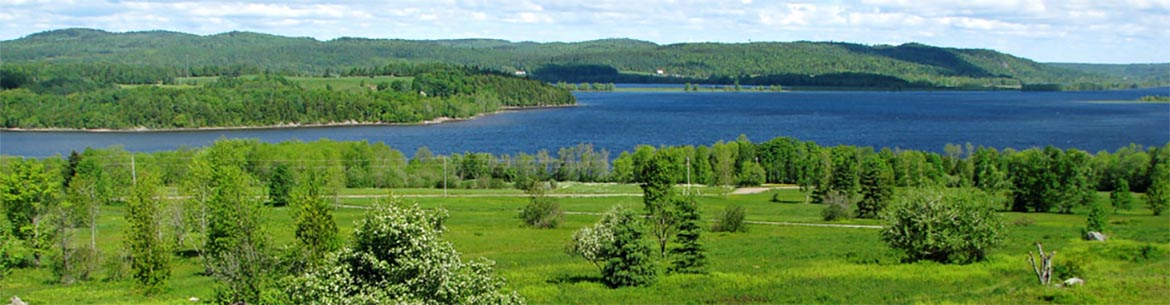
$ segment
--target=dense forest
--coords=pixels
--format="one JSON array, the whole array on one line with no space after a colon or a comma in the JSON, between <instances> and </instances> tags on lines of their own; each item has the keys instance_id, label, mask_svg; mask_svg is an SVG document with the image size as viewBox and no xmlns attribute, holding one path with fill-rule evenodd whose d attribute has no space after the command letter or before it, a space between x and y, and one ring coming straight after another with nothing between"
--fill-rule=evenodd
<instances>
[{"instance_id":1,"label":"dense forest","mask_svg":"<svg viewBox=\"0 0 1170 305\"><path fill-rule=\"evenodd\" d=\"M114 33L89 29L65 29L34 34L23 38L5 42L5 64L31 62L70 63L107 63L159 67L174 70L174 76L199 76L222 75L226 72L263 71L288 75L335 75L354 70L405 62L460 64L507 72L523 71L546 82L581 82L698 83L729 84L736 82L759 85L836 86L892 88L915 87L975 89L1018 88L1026 84L1058 84L1061 89L1095 89L1166 85L1163 79L1121 77L1116 74L1082 69L1078 66L1052 66L990 50L944 48L912 43L895 46L872 46L834 42L689 43L663 45L627 39L612 39L570 43L538 43L477 39L421 41L385 39L342 38L327 41L243 32L233 32L207 36L161 31Z\"/></svg>"},{"instance_id":2,"label":"dense forest","mask_svg":"<svg viewBox=\"0 0 1170 305\"><path fill-rule=\"evenodd\" d=\"M1170 63L1132 64L1096 64L1074 63L1047 63L1048 65L1056 67L1106 75L1141 84L1151 84L1163 86L1170 83Z\"/></svg>"},{"instance_id":3,"label":"dense forest","mask_svg":"<svg viewBox=\"0 0 1170 305\"><path fill-rule=\"evenodd\" d=\"M442 118L466 118L508 107L525 107L575 104L575 99L568 91L536 81L478 69L437 64L423 65L388 65L376 71L401 77L392 81L363 83L360 90L334 90L330 87L309 89L282 76L267 74L256 76L221 76L217 80L199 85L177 84L171 70L148 67L94 64L50 65L24 64L0 68L5 80L0 95L0 125L6 128L128 129L133 128L158 129L348 123L415 123ZM155 84L123 88L122 84Z\"/></svg>"}]
</instances>

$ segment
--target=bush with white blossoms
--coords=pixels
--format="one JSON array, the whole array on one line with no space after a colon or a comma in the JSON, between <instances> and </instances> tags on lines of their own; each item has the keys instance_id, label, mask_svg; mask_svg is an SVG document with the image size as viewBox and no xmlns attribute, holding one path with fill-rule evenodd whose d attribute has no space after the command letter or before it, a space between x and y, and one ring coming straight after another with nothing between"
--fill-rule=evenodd
<instances>
[{"instance_id":1,"label":"bush with white blossoms","mask_svg":"<svg viewBox=\"0 0 1170 305\"><path fill-rule=\"evenodd\" d=\"M377 204L356 224L351 245L330 255L324 263L289 281L285 288L288 303L297 304L523 304L524 300L516 292L506 293L500 291L505 282L502 278L494 276L491 261L484 259L463 262L451 243L442 239L446 210L426 213L414 203L406 204L403 199L395 197Z\"/></svg>"}]
</instances>

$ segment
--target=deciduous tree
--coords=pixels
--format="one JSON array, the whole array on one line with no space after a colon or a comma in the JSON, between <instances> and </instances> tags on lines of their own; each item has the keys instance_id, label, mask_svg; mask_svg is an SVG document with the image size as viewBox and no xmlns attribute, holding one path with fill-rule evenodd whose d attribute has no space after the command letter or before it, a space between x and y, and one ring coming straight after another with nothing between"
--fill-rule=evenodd
<instances>
[{"instance_id":1,"label":"deciduous tree","mask_svg":"<svg viewBox=\"0 0 1170 305\"><path fill-rule=\"evenodd\" d=\"M160 292L171 274L170 265L170 253L166 243L162 238L162 218L161 211L162 199L159 192L159 183L156 177L146 172L139 172L138 181L131 189L131 193L128 199L125 217L128 225L125 234L125 242L130 251L130 258L133 277L146 294L151 294Z\"/></svg>"}]
</instances>

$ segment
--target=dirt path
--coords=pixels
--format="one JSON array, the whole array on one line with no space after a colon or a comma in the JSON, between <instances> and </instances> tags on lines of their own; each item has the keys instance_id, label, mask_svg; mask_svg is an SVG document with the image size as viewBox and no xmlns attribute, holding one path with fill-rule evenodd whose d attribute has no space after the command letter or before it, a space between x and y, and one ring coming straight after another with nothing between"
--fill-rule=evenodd
<instances>
[{"instance_id":1,"label":"dirt path","mask_svg":"<svg viewBox=\"0 0 1170 305\"><path fill-rule=\"evenodd\" d=\"M409 198L431 198L454 197L527 197L527 194L451 194L447 195L437 194L395 194L394 196ZM603 197L640 197L644 194L636 193L600 193L598 194L547 194L545 195L551 197L568 198ZM383 198L391 196L384 194L366 194L362 195L338 195L339 198L353 199L356 198Z\"/></svg>"},{"instance_id":2,"label":"dirt path","mask_svg":"<svg viewBox=\"0 0 1170 305\"><path fill-rule=\"evenodd\" d=\"M873 229L881 229L881 226L873 225L836 224L816 223L783 222L764 221L744 221L747 223L761 225L784 226L795 226L818 227L852 228ZM581 212L565 211L564 214L575 215L592 215L599 216L605 213L591 212ZM365 206L343 205L334 205L339 208L362 209L368 209L371 207Z\"/></svg>"},{"instance_id":3,"label":"dirt path","mask_svg":"<svg viewBox=\"0 0 1170 305\"><path fill-rule=\"evenodd\" d=\"M769 191L775 189L798 189L798 186L783 185L781 186L775 186L753 187L746 187L738 188L729 194L735 195L755 194Z\"/></svg>"}]
</instances>

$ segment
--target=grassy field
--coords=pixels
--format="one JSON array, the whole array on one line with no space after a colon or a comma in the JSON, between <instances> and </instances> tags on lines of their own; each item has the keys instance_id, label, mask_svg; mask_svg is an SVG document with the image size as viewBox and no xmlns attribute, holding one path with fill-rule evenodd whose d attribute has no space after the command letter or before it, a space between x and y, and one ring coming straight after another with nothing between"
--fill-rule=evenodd
<instances>
[{"instance_id":1,"label":"grassy field","mask_svg":"<svg viewBox=\"0 0 1170 305\"><path fill-rule=\"evenodd\" d=\"M321 77L285 77L288 79L300 83L301 86L307 89L319 89L331 86L334 90L345 91L353 91L360 90L363 84L368 88L383 82L391 82L399 80L409 83L413 80L413 77L378 76L376 77L331 77L327 78ZM179 77L175 79L176 85L161 85L161 87L176 88L193 88L204 85L208 83L216 81L219 77ZM120 85L124 88L130 88L144 86L156 86L154 85ZM252 76L242 76L245 77L254 77Z\"/></svg>"},{"instance_id":2,"label":"grassy field","mask_svg":"<svg viewBox=\"0 0 1170 305\"><path fill-rule=\"evenodd\" d=\"M527 200L521 196L411 197L425 208L446 208L450 214L447 237L466 258L485 257L496 262L496 272L508 280L508 289L516 290L532 304L664 304L853 303L1042 303L1165 304L1170 298L1170 217L1155 217L1143 208L1111 216L1108 243L1082 241L1079 237L1088 210L1079 208L1073 215L1005 213L1009 226L1006 244L992 252L989 261L966 265L945 265L933 263L903 263L880 240L876 229L863 228L751 225L748 233L703 233L702 242L708 251L710 275L665 275L649 287L610 289L600 283L599 271L586 261L566 255L562 250L574 231L598 220L597 214L619 203L641 210L641 198L634 196L556 198L564 210L569 211L561 228L546 230L523 228L515 216ZM214 280L197 274L201 269L196 258L178 258L168 288L156 297L142 298L127 280L106 281L105 271L96 280L68 285L54 284L48 269L19 269L0 281L0 297L18 296L32 304L191 304L188 297L209 298L214 294ZM712 219L727 205L744 205L748 220L820 223L820 205L802 204L803 195L795 190L779 190L781 203L770 202L773 193L698 197L704 219ZM1073 288L1041 287L1037 282L1025 257L1035 241L1043 242L1046 250L1056 250L1056 266L1080 266L1086 285ZM120 251L123 206L106 207L99 228L102 249L107 256ZM375 198L344 198L341 204L354 207L337 209L334 214L343 236L347 238L354 221ZM278 245L293 240L288 208L276 208L269 214L271 239ZM569 185L558 192L637 192L633 185ZM468 195L519 194L516 190L458 191ZM346 190L344 194L385 194L387 190ZM394 190L398 193L426 194L437 190ZM873 220L855 220L841 223L878 224ZM88 232L80 231L78 243L84 242Z\"/></svg>"}]
</instances>

